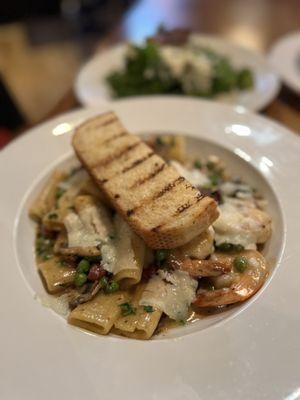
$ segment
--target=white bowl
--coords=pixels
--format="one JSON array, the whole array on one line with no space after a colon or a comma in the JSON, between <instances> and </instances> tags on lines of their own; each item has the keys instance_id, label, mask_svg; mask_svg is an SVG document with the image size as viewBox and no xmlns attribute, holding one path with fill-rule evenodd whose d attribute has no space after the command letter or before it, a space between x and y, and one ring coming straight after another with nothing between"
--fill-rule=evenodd
<instances>
[{"instance_id":1,"label":"white bowl","mask_svg":"<svg viewBox=\"0 0 300 400\"><path fill-rule=\"evenodd\" d=\"M300 163L299 158L300 142L298 137L283 127L265 118L231 107L193 99L154 97L126 100L109 104L94 110L81 110L61 116L36 128L13 143L0 153L0 176L2 184L0 215L0 237L2 261L1 298L1 377L0 394L3 399L42 399L65 398L114 399L121 396L125 399L252 399L294 398L299 385L300 356L299 334L300 322L298 306L300 276L298 262L300 256L299 237L299 191L297 187ZM28 203L49 172L57 165L62 165L72 154L70 138L73 128L88 117L110 109L115 110L130 131L138 133L173 132L187 135L191 152L220 154L234 174L241 175L263 193L269 201L269 209L274 221L274 231L264 254L271 264L271 273L266 284L258 294L249 301L226 312L181 328L147 342L94 335L69 325L53 311L42 306L38 299L45 294L36 270L33 254L33 227L27 216Z\"/></svg>"}]
</instances>

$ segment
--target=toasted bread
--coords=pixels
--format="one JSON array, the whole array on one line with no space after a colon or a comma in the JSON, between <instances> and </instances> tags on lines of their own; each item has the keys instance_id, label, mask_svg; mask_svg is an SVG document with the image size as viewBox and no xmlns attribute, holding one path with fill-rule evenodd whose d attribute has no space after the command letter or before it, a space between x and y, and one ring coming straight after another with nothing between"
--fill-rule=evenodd
<instances>
[{"instance_id":1,"label":"toasted bread","mask_svg":"<svg viewBox=\"0 0 300 400\"><path fill-rule=\"evenodd\" d=\"M196 189L171 166L166 163L163 159L154 153L152 149L137 136L129 134L113 112L109 112L87 121L77 128L73 137L73 146L78 157L110 202L129 224L136 233L144 239L148 246L155 249L174 248L185 244L208 228L218 216L217 205L213 199L203 195Z\"/></svg>"}]
</instances>

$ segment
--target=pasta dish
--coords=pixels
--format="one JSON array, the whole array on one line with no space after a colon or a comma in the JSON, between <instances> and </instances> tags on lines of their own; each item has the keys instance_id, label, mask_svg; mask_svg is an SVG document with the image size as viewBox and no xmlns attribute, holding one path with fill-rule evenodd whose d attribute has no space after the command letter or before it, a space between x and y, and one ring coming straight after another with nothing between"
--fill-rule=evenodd
<instances>
[{"instance_id":1,"label":"pasta dish","mask_svg":"<svg viewBox=\"0 0 300 400\"><path fill-rule=\"evenodd\" d=\"M184 325L211 312L219 312L234 304L247 300L261 288L268 274L268 267L261 250L271 235L271 218L266 210L267 204L261 194L239 177L230 176L222 159L214 155L192 159L187 154L184 137L172 135L153 135L145 142L124 130L114 114L108 113L86 123L75 132L73 145L80 162L77 167L67 170L55 170L31 206L28 214L37 222L35 248L37 267L47 291L68 308L68 323L102 335L111 333L137 339L149 339L172 321L172 326Z\"/></svg>"}]
</instances>

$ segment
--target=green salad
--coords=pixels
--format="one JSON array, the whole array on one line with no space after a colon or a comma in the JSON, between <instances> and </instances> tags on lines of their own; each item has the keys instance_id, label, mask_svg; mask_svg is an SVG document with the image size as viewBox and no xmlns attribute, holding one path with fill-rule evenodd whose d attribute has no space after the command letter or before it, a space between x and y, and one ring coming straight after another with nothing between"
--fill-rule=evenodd
<instances>
[{"instance_id":1,"label":"green salad","mask_svg":"<svg viewBox=\"0 0 300 400\"><path fill-rule=\"evenodd\" d=\"M194 45L188 42L182 46L161 45L149 39L141 46L129 45L125 58L124 66L119 70L114 71L107 76L107 82L115 97L122 97L146 94L183 94L210 98L222 93L230 92L234 90L246 90L254 87L254 74L249 68L235 68L227 57L219 54L209 48Z\"/></svg>"}]
</instances>

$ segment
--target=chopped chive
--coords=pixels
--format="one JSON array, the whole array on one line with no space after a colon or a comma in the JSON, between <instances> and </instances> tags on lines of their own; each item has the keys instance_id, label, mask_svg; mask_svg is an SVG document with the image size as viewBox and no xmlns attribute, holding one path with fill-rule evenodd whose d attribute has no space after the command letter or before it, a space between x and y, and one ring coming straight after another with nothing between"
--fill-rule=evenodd
<instances>
[{"instance_id":1,"label":"chopped chive","mask_svg":"<svg viewBox=\"0 0 300 400\"><path fill-rule=\"evenodd\" d=\"M108 287L108 280L104 275L100 280L101 286L104 290Z\"/></svg>"},{"instance_id":2,"label":"chopped chive","mask_svg":"<svg viewBox=\"0 0 300 400\"><path fill-rule=\"evenodd\" d=\"M127 303L123 303L119 306L121 307L121 312L123 316L133 315L136 314L136 308L131 305L130 303L126 302Z\"/></svg>"},{"instance_id":3,"label":"chopped chive","mask_svg":"<svg viewBox=\"0 0 300 400\"><path fill-rule=\"evenodd\" d=\"M153 307L149 305L146 305L142 308L144 308L144 311L148 312L146 313L150 313L154 312L154 311Z\"/></svg>"}]
</instances>

